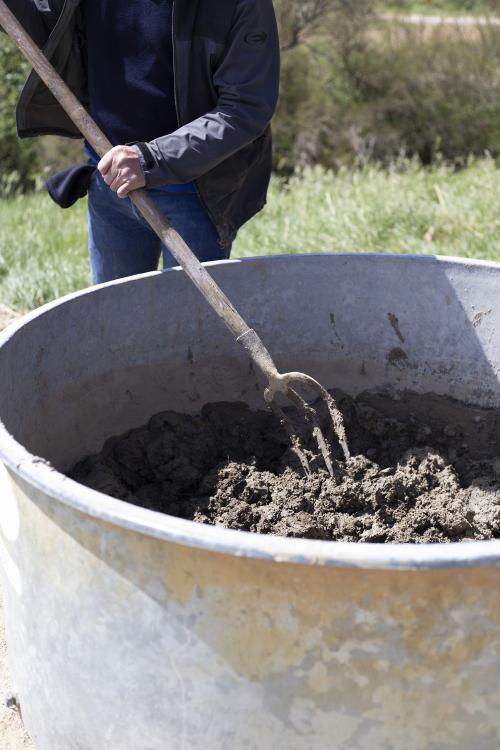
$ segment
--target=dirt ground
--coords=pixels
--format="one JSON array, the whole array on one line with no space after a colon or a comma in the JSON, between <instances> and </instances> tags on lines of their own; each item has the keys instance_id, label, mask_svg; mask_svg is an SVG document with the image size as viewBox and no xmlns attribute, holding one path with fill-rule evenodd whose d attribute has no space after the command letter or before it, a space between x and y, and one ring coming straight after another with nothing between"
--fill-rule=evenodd
<instances>
[{"instance_id":1,"label":"dirt ground","mask_svg":"<svg viewBox=\"0 0 500 750\"><path fill-rule=\"evenodd\" d=\"M7 663L7 649L5 639L3 620L3 609L2 600L0 596L0 695L1 699L0 712L0 746L1 750L34 750L34 745L25 731L19 714L16 710L6 707L5 702L5 698L10 695L11 690L9 673Z\"/></svg>"},{"instance_id":2,"label":"dirt ground","mask_svg":"<svg viewBox=\"0 0 500 750\"><path fill-rule=\"evenodd\" d=\"M0 330L6 327L9 323L13 322L21 314L4 305L0 303Z\"/></svg>"},{"instance_id":3,"label":"dirt ground","mask_svg":"<svg viewBox=\"0 0 500 750\"><path fill-rule=\"evenodd\" d=\"M6 707L5 698L11 694L10 678L7 663L7 650L5 638L3 616L3 605L0 589L0 746L1 750L34 750L34 746L24 729L19 713L15 710ZM0 331L16 318L20 314L0 303Z\"/></svg>"}]
</instances>

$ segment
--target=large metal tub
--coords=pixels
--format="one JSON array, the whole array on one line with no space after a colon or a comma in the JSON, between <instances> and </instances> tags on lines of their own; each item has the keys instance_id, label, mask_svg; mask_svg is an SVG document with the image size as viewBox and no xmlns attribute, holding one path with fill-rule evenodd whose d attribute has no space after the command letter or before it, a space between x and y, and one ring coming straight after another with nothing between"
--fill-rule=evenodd
<instances>
[{"instance_id":1,"label":"large metal tub","mask_svg":"<svg viewBox=\"0 0 500 750\"><path fill-rule=\"evenodd\" d=\"M8 330L0 341L0 453L6 467L1 492L1 541L7 634L12 670L26 725L39 750L214 750L494 750L500 744L500 542L421 546L348 544L264 537L199 525L137 508L77 485L62 474L80 457L99 448L106 437L140 424L162 408L196 411L208 400L243 400L262 407L262 390L248 360L181 271L175 270L108 284L46 306ZM212 263L212 273L262 335L282 370L299 369L353 394L371 388L443 393L484 406L500 407L500 265L416 257L326 255Z\"/></svg>"}]
</instances>

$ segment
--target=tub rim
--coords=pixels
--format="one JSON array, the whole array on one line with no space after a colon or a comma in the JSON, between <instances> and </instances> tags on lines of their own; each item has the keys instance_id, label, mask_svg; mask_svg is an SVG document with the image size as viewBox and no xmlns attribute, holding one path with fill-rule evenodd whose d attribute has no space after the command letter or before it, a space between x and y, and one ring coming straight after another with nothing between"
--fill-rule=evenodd
<instances>
[{"instance_id":1,"label":"tub rim","mask_svg":"<svg viewBox=\"0 0 500 750\"><path fill-rule=\"evenodd\" d=\"M455 543L428 543L422 544L343 542L288 538L227 529L186 520L130 504L81 485L55 469L44 459L33 455L12 436L0 419L0 459L13 473L52 499L85 515L141 534L181 545L239 557L254 558L282 563L385 570L408 570L462 568L500 565L500 540L478 541ZM204 265L212 266L288 258L309 258L329 256L337 258L409 259L451 265L485 267L500 271L500 263L496 262L448 256L377 253L332 253L319 253L252 257L211 262ZM52 309L105 287L130 283L146 277L183 271L178 267L165 271L157 271L116 280L71 293L38 308L10 324L0 335L0 351L23 327Z\"/></svg>"}]
</instances>

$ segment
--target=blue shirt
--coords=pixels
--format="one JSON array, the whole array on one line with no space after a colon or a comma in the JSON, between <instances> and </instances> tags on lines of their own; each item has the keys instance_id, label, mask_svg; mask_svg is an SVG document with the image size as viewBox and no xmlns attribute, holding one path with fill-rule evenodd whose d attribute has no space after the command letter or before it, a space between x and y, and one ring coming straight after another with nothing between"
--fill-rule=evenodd
<instances>
[{"instance_id":1,"label":"blue shirt","mask_svg":"<svg viewBox=\"0 0 500 750\"><path fill-rule=\"evenodd\" d=\"M174 88L172 27L172 12L173 0L83 0L88 50L88 86L91 115L113 145L142 141L149 141L177 130L178 126ZM192 192L194 188L191 183L186 185L167 185L163 189ZM96 161L96 154L86 145L92 161Z\"/></svg>"}]
</instances>

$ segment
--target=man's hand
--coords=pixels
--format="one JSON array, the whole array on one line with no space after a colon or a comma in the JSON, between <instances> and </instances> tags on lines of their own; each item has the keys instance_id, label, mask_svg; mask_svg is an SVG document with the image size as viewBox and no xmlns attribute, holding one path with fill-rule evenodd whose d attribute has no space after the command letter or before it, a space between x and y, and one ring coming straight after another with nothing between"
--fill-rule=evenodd
<instances>
[{"instance_id":1,"label":"man's hand","mask_svg":"<svg viewBox=\"0 0 500 750\"><path fill-rule=\"evenodd\" d=\"M145 186L145 178L138 153L132 146L120 145L114 147L104 155L98 164L97 167L104 180L117 195L120 198L125 198L129 192Z\"/></svg>"}]
</instances>

